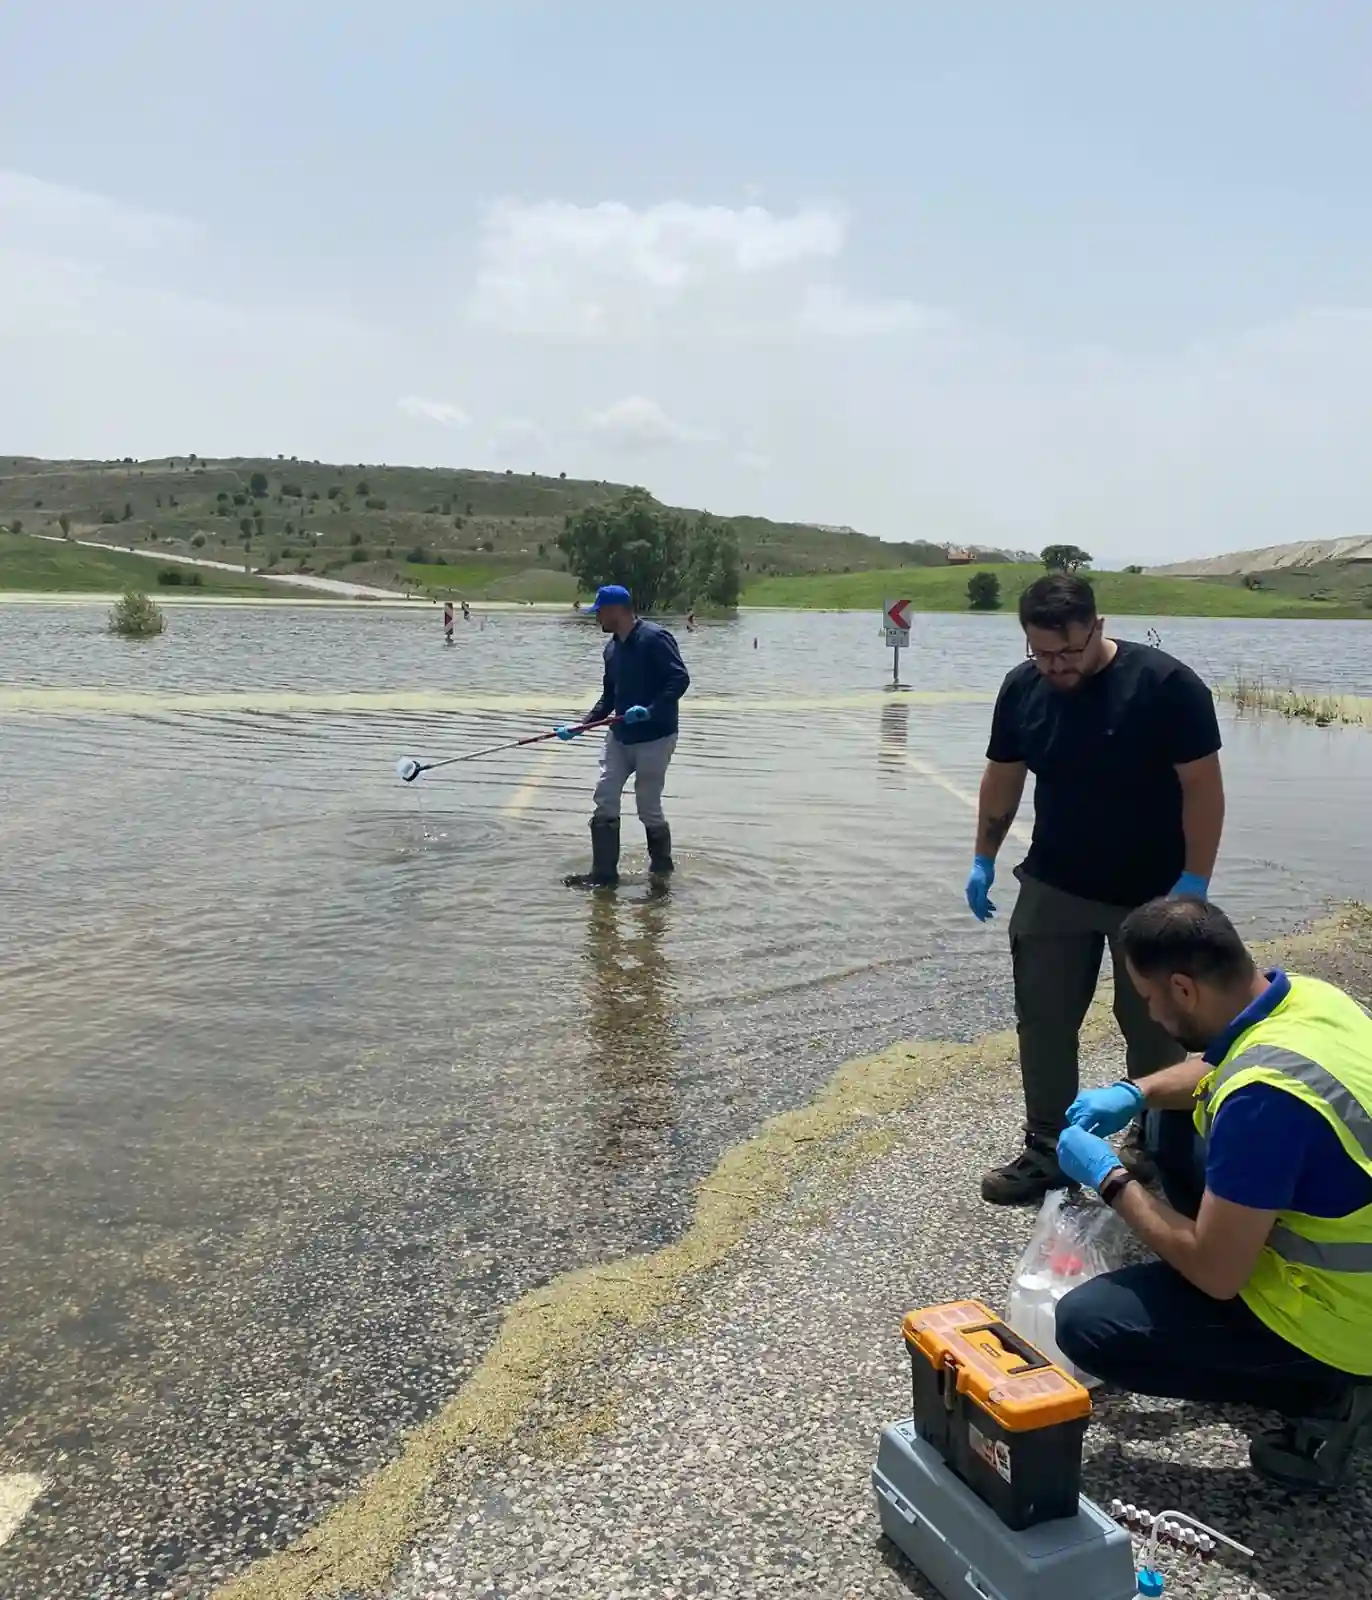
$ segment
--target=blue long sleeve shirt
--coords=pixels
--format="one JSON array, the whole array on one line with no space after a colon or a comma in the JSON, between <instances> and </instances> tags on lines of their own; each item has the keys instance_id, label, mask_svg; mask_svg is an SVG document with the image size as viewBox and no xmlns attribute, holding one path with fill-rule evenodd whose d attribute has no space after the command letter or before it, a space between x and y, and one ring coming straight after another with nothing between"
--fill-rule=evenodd
<instances>
[{"instance_id":1,"label":"blue long sleeve shirt","mask_svg":"<svg viewBox=\"0 0 1372 1600\"><path fill-rule=\"evenodd\" d=\"M615 726L611 734L626 744L646 742L677 734L679 725L678 703L689 687L690 679L674 637L665 627L640 618L623 641L612 635L604 646L604 680L601 698L586 716L591 721L615 713L621 715L633 705L646 706L651 714L645 723Z\"/></svg>"}]
</instances>

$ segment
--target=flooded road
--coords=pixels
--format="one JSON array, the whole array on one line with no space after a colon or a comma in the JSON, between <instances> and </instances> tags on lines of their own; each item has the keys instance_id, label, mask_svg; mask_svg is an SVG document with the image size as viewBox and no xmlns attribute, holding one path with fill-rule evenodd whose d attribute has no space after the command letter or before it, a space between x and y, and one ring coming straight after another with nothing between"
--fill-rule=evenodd
<instances>
[{"instance_id":1,"label":"flooded road","mask_svg":"<svg viewBox=\"0 0 1372 1600\"><path fill-rule=\"evenodd\" d=\"M921 618L895 694L874 617L754 613L680 637L694 680L667 792L681 874L667 899L648 895L638 826L625 818L631 879L616 896L579 896L559 881L584 861L593 741L514 752L400 785L394 759L452 755L580 714L597 696L599 635L569 614L503 612L464 626L446 650L434 611L180 608L155 644L128 646L105 635L103 607L7 605L0 617L0 1295L0 1473L42 1474L49 1485L0 1552L0 1593L17 1599L193 1594L299 1533L463 1381L513 1298L560 1271L661 1242L682 1227L695 1182L769 1114L805 1100L841 1060L906 1035L969 1037L1009 1017L1004 931L977 926L961 899L991 696L1023 647L1011 618ZM1253 931L1294 925L1332 897L1372 898L1372 740L1364 732L1224 717L1231 813L1215 895ZM1244 675L1320 690L1372 693L1372 625L1137 619L1115 631L1142 639L1149 627L1214 682Z\"/></svg>"}]
</instances>

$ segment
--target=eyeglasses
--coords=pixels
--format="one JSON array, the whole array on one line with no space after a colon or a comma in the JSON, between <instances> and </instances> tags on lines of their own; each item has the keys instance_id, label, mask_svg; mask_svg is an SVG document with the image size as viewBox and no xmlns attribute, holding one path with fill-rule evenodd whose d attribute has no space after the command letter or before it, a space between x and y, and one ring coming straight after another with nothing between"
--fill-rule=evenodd
<instances>
[{"instance_id":1,"label":"eyeglasses","mask_svg":"<svg viewBox=\"0 0 1372 1600\"><path fill-rule=\"evenodd\" d=\"M1061 666L1074 666L1081 661L1102 624L1102 619L1098 618L1092 625L1085 640L1081 645L1052 650L1035 650L1026 642L1026 659L1032 659L1040 667Z\"/></svg>"}]
</instances>

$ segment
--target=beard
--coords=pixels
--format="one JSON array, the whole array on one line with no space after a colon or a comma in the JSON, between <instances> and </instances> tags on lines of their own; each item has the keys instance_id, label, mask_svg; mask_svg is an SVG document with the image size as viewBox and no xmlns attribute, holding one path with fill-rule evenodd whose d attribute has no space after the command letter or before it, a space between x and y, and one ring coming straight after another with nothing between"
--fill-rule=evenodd
<instances>
[{"instance_id":1,"label":"beard","mask_svg":"<svg viewBox=\"0 0 1372 1600\"><path fill-rule=\"evenodd\" d=\"M1210 1035L1203 1036L1183 1024L1179 1027L1168 1027L1166 1031L1188 1052L1194 1054L1202 1053L1212 1041Z\"/></svg>"}]
</instances>

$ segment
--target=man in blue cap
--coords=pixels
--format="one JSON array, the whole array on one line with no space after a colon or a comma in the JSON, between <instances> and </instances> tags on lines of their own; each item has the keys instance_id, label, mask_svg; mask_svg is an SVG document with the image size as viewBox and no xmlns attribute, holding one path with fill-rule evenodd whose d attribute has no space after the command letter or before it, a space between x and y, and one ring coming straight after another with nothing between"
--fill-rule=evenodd
<instances>
[{"instance_id":1,"label":"man in blue cap","mask_svg":"<svg viewBox=\"0 0 1372 1600\"><path fill-rule=\"evenodd\" d=\"M662 808L663 788L678 734L678 703L691 682L673 635L661 626L637 617L628 588L613 584L600 587L592 606L603 633L609 635L604 648L604 679L601 697L583 719L589 723L614 714L622 718L605 737L591 823L592 870L565 879L573 887L611 887L618 883L621 793L631 774L634 779L636 809L647 836L650 872L659 878L673 872L671 833ZM559 738L574 739L582 729L566 726L558 730Z\"/></svg>"}]
</instances>

